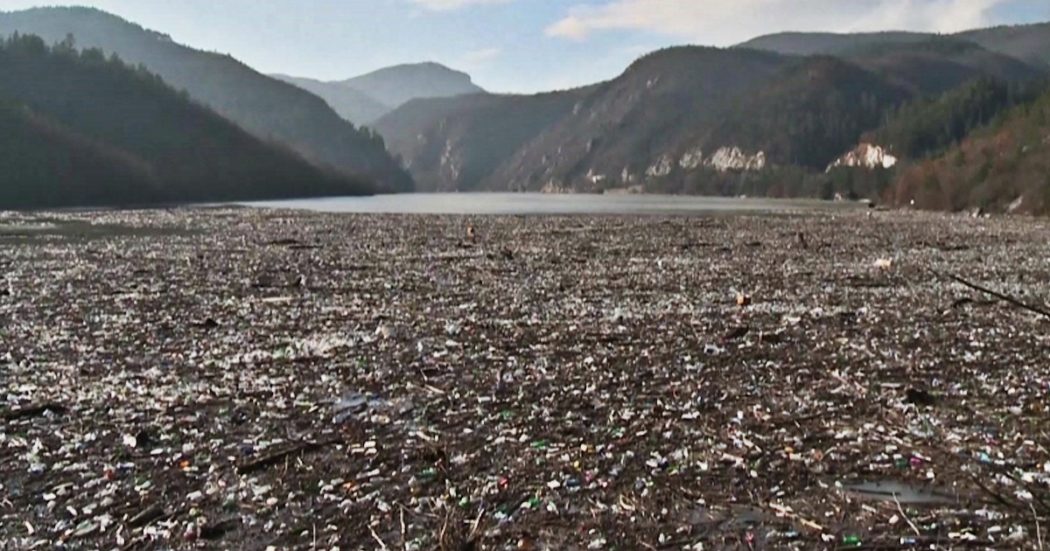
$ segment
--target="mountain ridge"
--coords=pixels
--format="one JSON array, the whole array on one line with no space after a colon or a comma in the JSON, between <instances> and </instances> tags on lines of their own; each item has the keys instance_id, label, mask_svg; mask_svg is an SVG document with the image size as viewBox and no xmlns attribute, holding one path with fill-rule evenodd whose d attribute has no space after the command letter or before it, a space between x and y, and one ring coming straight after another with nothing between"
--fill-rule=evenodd
<instances>
[{"instance_id":1,"label":"mountain ridge","mask_svg":"<svg viewBox=\"0 0 1050 551\"><path fill-rule=\"evenodd\" d=\"M486 93L484 89L474 84L470 75L435 62L422 62L390 66L344 80L326 81L286 75L271 75L277 78L301 87L325 100L345 119L359 125L371 125L384 115L415 99L434 99Z\"/></svg>"},{"instance_id":2,"label":"mountain ridge","mask_svg":"<svg viewBox=\"0 0 1050 551\"><path fill-rule=\"evenodd\" d=\"M880 125L883 113L907 100L941 93L982 77L1025 82L1046 74L1018 60L957 39L909 35L907 44L874 43L848 57L816 56L802 57L749 48L672 47L641 56L615 79L566 93L556 92L534 96L505 95L488 98L463 97L454 101L416 100L384 116L374 125L426 190L511 190L600 192L618 189L679 193L683 192L736 193L733 182L750 181L747 190L761 193L775 167L795 168L821 175L840 156L856 148L864 133ZM547 106L547 110L530 118L528 104ZM814 190L809 183L783 186L783 190ZM514 137L501 129L514 126Z\"/></svg>"},{"instance_id":3,"label":"mountain ridge","mask_svg":"<svg viewBox=\"0 0 1050 551\"><path fill-rule=\"evenodd\" d=\"M762 35L739 44L734 47L769 50L788 55L839 55L858 45L917 42L939 38L954 38L969 41L994 52L1010 56L1028 63L1034 63L1050 67L1050 22L1015 25L1003 25L944 34L901 31L891 31L848 33L818 32L785 32Z\"/></svg>"},{"instance_id":4,"label":"mountain ridge","mask_svg":"<svg viewBox=\"0 0 1050 551\"><path fill-rule=\"evenodd\" d=\"M356 128L342 118L323 100L293 85L265 76L228 55L206 52L176 43L170 37L95 8L42 8L0 13L0 37L18 32L37 35L49 43L59 43L72 34L79 48L97 48L108 54L114 53L132 65L144 65L177 89L184 89L193 97L261 139L282 141L314 164L335 169L352 176L372 179L385 189L393 191L410 190L413 186L411 178L388 153L379 136Z\"/></svg>"},{"instance_id":5,"label":"mountain ridge","mask_svg":"<svg viewBox=\"0 0 1050 551\"><path fill-rule=\"evenodd\" d=\"M366 184L317 168L290 151L262 141L174 89L143 68L134 69L98 50L75 50L68 41L49 48L39 36L23 35L0 41L0 104L6 105L2 122L6 132L0 137L4 171L0 171L0 204L6 207L23 207L149 204L175 202L228 201L322 195L356 195L372 191Z\"/></svg>"}]
</instances>

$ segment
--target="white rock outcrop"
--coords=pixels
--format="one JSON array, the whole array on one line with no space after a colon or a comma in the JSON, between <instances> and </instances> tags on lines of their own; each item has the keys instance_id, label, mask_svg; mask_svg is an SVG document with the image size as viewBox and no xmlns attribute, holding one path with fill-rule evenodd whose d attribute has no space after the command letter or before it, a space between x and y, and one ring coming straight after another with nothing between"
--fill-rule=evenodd
<instances>
[{"instance_id":1,"label":"white rock outcrop","mask_svg":"<svg viewBox=\"0 0 1050 551\"><path fill-rule=\"evenodd\" d=\"M871 169L879 168L888 169L893 167L899 162L898 158L890 154L882 147L874 144L862 143L854 149L840 157L828 166L827 171L840 167L855 167Z\"/></svg>"},{"instance_id":2,"label":"white rock outcrop","mask_svg":"<svg viewBox=\"0 0 1050 551\"><path fill-rule=\"evenodd\" d=\"M592 167L588 172L586 176L587 180L592 184L599 184L605 181L608 177L604 174L596 173Z\"/></svg>"},{"instance_id":3,"label":"white rock outcrop","mask_svg":"<svg viewBox=\"0 0 1050 551\"><path fill-rule=\"evenodd\" d=\"M672 172L674 164L673 158L669 155L662 155L659 160L646 170L646 175L650 177L663 177L668 175Z\"/></svg>"},{"instance_id":4,"label":"white rock outcrop","mask_svg":"<svg viewBox=\"0 0 1050 551\"><path fill-rule=\"evenodd\" d=\"M702 166L704 160L703 155L703 150L700 148L696 148L686 152L679 161L679 165L682 169L689 170L693 170Z\"/></svg>"},{"instance_id":5,"label":"white rock outcrop","mask_svg":"<svg viewBox=\"0 0 1050 551\"><path fill-rule=\"evenodd\" d=\"M754 154L747 154L740 148L735 146L733 147L723 147L717 150L713 156L705 161L704 165L715 169L721 172L736 171L758 171L764 169L767 163L765 153L761 151Z\"/></svg>"}]
</instances>

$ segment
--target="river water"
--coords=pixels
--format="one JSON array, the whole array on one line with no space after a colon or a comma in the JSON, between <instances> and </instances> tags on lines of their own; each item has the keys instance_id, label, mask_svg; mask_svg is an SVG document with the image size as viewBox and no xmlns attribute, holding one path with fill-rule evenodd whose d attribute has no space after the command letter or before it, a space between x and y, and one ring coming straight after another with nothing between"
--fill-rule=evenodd
<instances>
[{"instance_id":1,"label":"river water","mask_svg":"<svg viewBox=\"0 0 1050 551\"><path fill-rule=\"evenodd\" d=\"M253 202L246 205L256 207L306 210L322 212L350 213L455 214L494 215L643 214L781 213L844 210L864 207L861 203L806 200L795 200L653 195L605 195L517 193L416 193L408 194Z\"/></svg>"}]
</instances>

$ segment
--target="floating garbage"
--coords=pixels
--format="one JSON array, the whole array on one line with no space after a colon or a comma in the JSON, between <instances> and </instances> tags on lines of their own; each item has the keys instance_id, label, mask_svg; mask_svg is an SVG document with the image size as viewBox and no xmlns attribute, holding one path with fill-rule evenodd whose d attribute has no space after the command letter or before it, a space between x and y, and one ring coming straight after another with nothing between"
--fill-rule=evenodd
<instances>
[{"instance_id":1,"label":"floating garbage","mask_svg":"<svg viewBox=\"0 0 1050 551\"><path fill-rule=\"evenodd\" d=\"M0 224L19 226L44 217L53 229L0 239L0 287L17 291L0 299L0 545L16 549L462 549L794 549L929 547L1031 548L1048 535L1050 454L1045 437L1050 391L1048 322L1029 312L982 302L950 308L966 289L928 272L956 273L1032 303L1050 303L1050 225L1029 218L980 218L908 212L682 217L482 217L324 214L229 208L0 214ZM882 271L871 266L879 259L908 259ZM467 223L476 226L476 241L463 240Z\"/></svg>"},{"instance_id":2,"label":"floating garbage","mask_svg":"<svg viewBox=\"0 0 1050 551\"><path fill-rule=\"evenodd\" d=\"M878 482L868 482L843 485L843 489L848 495L871 501L883 501L898 502L902 504L924 505L956 503L960 499L944 491L928 487L923 487L895 481L882 481Z\"/></svg>"},{"instance_id":3,"label":"floating garbage","mask_svg":"<svg viewBox=\"0 0 1050 551\"><path fill-rule=\"evenodd\" d=\"M341 423L354 416L367 411L376 411L390 407L390 403L384 399L372 394L365 394L354 392L342 395L332 406L333 418L333 422L337 424Z\"/></svg>"}]
</instances>

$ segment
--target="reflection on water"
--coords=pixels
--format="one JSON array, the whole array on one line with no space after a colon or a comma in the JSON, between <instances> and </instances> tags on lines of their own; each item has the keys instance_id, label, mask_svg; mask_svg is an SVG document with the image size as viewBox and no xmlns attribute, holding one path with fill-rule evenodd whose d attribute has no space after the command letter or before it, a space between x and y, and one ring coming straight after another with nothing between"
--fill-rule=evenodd
<instances>
[{"instance_id":1,"label":"reflection on water","mask_svg":"<svg viewBox=\"0 0 1050 551\"><path fill-rule=\"evenodd\" d=\"M698 214L724 212L768 212L823 211L863 208L861 203L801 200L749 199L713 197L651 195L560 195L525 193L437 193L433 194L409 194L338 198L292 200L249 203L249 206L296 209L326 212L371 213L484 214Z\"/></svg>"}]
</instances>

